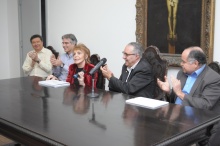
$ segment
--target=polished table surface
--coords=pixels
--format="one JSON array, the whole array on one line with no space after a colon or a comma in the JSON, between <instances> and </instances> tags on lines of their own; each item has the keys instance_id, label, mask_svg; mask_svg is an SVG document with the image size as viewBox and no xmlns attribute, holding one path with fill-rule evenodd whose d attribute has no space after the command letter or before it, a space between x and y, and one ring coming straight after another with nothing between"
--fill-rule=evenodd
<instances>
[{"instance_id":1,"label":"polished table surface","mask_svg":"<svg viewBox=\"0 0 220 146\"><path fill-rule=\"evenodd\" d=\"M135 106L127 105L124 100L134 97L123 94L101 90L94 90L100 95L96 98L92 98L87 96L91 92L90 88L63 87L59 88L43 87L38 85L39 78L35 77L24 77L20 78L16 78L0 80L0 133L26 145L58 145L81 146L137 146L160 145L187 145L203 137L207 127L220 119L219 115L210 111L197 109L171 104L165 106L154 110Z\"/></svg>"}]
</instances>

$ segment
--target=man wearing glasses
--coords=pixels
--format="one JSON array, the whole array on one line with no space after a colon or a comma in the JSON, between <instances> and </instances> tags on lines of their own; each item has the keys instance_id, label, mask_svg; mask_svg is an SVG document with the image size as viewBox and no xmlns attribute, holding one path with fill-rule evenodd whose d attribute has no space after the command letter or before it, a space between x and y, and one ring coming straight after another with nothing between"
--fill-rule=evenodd
<instances>
[{"instance_id":1,"label":"man wearing glasses","mask_svg":"<svg viewBox=\"0 0 220 146\"><path fill-rule=\"evenodd\" d=\"M123 53L123 58L125 61L125 63L122 68L122 72L120 77L119 79L113 76L113 74L109 69L107 65L103 67L100 67L101 70L104 77L106 77L109 81L109 90L119 92L131 95L144 97L153 98L153 88L154 88L152 72L151 66L147 61L142 58L143 50L142 46L138 43L134 42L132 42L127 45L122 53Z\"/></svg>"},{"instance_id":2,"label":"man wearing glasses","mask_svg":"<svg viewBox=\"0 0 220 146\"><path fill-rule=\"evenodd\" d=\"M46 78L49 79L57 79L62 81L66 81L67 76L68 74L69 66L74 63L73 58L73 49L77 44L77 40L75 36L76 35L70 34L66 34L62 36L62 45L65 53L61 55L56 59L55 56L51 57L50 61L54 67L53 71L53 75L50 75Z\"/></svg>"}]
</instances>

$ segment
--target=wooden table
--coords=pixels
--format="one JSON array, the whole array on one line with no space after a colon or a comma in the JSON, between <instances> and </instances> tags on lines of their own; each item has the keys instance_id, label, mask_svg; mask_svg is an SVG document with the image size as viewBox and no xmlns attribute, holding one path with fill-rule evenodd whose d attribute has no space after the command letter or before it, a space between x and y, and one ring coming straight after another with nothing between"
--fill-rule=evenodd
<instances>
[{"instance_id":1,"label":"wooden table","mask_svg":"<svg viewBox=\"0 0 220 146\"><path fill-rule=\"evenodd\" d=\"M42 79L35 77L23 77L21 78L16 78L0 80L0 133L23 144L32 146L51 145L87 146L138 146L161 145L189 145L205 137L206 128L220 120L220 116L210 111L191 108L172 104L153 110L129 105L125 104L125 100L133 97L124 94L101 90L94 90L99 94L99 98L91 98L86 96L91 92L91 88L76 88L72 87L52 88L39 86L38 81Z\"/></svg>"}]
</instances>

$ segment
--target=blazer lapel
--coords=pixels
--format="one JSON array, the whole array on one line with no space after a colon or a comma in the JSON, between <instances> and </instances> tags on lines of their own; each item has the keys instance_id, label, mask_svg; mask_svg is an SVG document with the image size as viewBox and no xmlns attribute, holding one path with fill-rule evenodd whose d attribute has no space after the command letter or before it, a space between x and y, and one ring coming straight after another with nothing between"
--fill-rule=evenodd
<instances>
[{"instance_id":1,"label":"blazer lapel","mask_svg":"<svg viewBox=\"0 0 220 146\"><path fill-rule=\"evenodd\" d=\"M190 95L193 95L196 90L200 85L203 80L204 77L206 72L207 72L207 65L198 77L195 82L194 85L193 85L191 90L190 91Z\"/></svg>"},{"instance_id":2,"label":"blazer lapel","mask_svg":"<svg viewBox=\"0 0 220 146\"><path fill-rule=\"evenodd\" d=\"M185 84L187 79L187 75L185 73L181 73L184 75L180 76L180 79L179 79L181 82L181 87L183 90L183 88Z\"/></svg>"},{"instance_id":3,"label":"blazer lapel","mask_svg":"<svg viewBox=\"0 0 220 146\"><path fill-rule=\"evenodd\" d=\"M122 70L121 79L124 83L125 82L127 78L128 74L128 72L126 66L124 66Z\"/></svg>"},{"instance_id":4,"label":"blazer lapel","mask_svg":"<svg viewBox=\"0 0 220 146\"><path fill-rule=\"evenodd\" d=\"M131 70L131 72L127 81L131 81L130 80L134 75L136 70L141 68L142 58L138 63L135 68Z\"/></svg>"}]
</instances>

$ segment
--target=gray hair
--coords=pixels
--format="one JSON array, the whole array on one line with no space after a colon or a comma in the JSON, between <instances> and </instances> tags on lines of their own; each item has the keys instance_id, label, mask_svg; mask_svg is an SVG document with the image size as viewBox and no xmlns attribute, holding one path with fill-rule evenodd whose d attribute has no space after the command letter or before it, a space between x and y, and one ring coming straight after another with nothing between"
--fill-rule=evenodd
<instances>
[{"instance_id":1,"label":"gray hair","mask_svg":"<svg viewBox=\"0 0 220 146\"><path fill-rule=\"evenodd\" d=\"M198 61L200 65L206 64L207 63L206 56L201 48L196 46L191 47L187 48L190 49L190 52L187 59L188 59L189 62L192 62L196 60Z\"/></svg>"},{"instance_id":2,"label":"gray hair","mask_svg":"<svg viewBox=\"0 0 220 146\"><path fill-rule=\"evenodd\" d=\"M62 36L62 39L70 39L71 41L71 43L76 45L77 44L77 40L74 34L66 34Z\"/></svg>"},{"instance_id":3,"label":"gray hair","mask_svg":"<svg viewBox=\"0 0 220 146\"><path fill-rule=\"evenodd\" d=\"M141 58L142 58L143 52L143 48L141 44L136 42L132 42L127 45L129 45L134 47L133 52L134 54L138 54L140 57Z\"/></svg>"}]
</instances>

